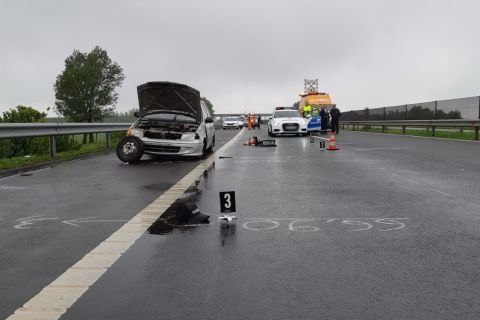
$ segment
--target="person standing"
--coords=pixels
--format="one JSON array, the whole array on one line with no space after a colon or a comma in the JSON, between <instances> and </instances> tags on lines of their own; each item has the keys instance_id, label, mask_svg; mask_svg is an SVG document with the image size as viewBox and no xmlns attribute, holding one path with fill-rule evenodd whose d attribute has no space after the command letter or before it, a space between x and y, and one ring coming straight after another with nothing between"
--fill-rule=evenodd
<instances>
[{"instance_id":1,"label":"person standing","mask_svg":"<svg viewBox=\"0 0 480 320\"><path fill-rule=\"evenodd\" d=\"M330 117L326 108L326 106L323 106L320 111L321 125L321 134L325 134L327 133L327 129L328 123Z\"/></svg>"},{"instance_id":2,"label":"person standing","mask_svg":"<svg viewBox=\"0 0 480 320\"><path fill-rule=\"evenodd\" d=\"M308 104L304 106L303 111L303 117L305 118L309 118L311 117L311 113L312 109L311 105Z\"/></svg>"},{"instance_id":3,"label":"person standing","mask_svg":"<svg viewBox=\"0 0 480 320\"><path fill-rule=\"evenodd\" d=\"M257 117L257 124L259 131L261 129L260 124L261 126L261 117L260 113Z\"/></svg>"},{"instance_id":4,"label":"person standing","mask_svg":"<svg viewBox=\"0 0 480 320\"><path fill-rule=\"evenodd\" d=\"M341 117L341 113L339 109L337 108L335 103L330 111L331 120L332 128L331 132L335 132L337 135L339 132L339 118Z\"/></svg>"}]
</instances>

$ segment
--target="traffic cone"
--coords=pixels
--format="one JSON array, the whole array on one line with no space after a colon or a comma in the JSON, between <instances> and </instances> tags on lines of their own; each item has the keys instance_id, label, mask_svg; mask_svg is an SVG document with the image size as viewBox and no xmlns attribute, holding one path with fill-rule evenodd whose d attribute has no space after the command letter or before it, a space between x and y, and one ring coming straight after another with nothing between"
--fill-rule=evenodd
<instances>
[{"instance_id":1,"label":"traffic cone","mask_svg":"<svg viewBox=\"0 0 480 320\"><path fill-rule=\"evenodd\" d=\"M329 144L327 150L333 151L335 150L339 150L336 146L336 141L335 134L334 132L330 132L329 140Z\"/></svg>"}]
</instances>

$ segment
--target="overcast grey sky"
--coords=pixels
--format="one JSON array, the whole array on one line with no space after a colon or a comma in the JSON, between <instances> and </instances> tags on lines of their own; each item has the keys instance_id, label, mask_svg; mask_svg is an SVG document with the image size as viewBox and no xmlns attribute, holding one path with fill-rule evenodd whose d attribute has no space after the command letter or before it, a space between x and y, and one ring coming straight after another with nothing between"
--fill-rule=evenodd
<instances>
[{"instance_id":1,"label":"overcast grey sky","mask_svg":"<svg viewBox=\"0 0 480 320\"><path fill-rule=\"evenodd\" d=\"M209 98L218 112L269 112L276 105L291 105L302 91L304 78L318 78L322 89L329 93L342 110L357 109L477 95L480 95L480 1L408 1L373 0L369 1L245 0L240 1L218 0L132 1L0 0L0 112L20 104L29 105L42 110L54 106L53 84L57 75L64 69L64 59L76 49L86 52L98 45L109 52L110 57L124 68L126 79L119 91L118 109L123 111L137 106L136 86L148 81L165 80L189 84Z\"/></svg>"}]
</instances>

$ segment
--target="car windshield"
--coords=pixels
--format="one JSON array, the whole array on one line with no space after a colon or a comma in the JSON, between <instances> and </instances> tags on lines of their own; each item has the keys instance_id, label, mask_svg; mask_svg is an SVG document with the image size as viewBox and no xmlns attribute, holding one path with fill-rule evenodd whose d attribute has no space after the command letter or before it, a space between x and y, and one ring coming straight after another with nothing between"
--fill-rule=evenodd
<instances>
[{"instance_id":1,"label":"car windshield","mask_svg":"<svg viewBox=\"0 0 480 320\"><path fill-rule=\"evenodd\" d=\"M300 117L299 112L295 110L290 110L292 111L285 111L277 112L274 114L274 118L278 118L295 117Z\"/></svg>"},{"instance_id":2,"label":"car windshield","mask_svg":"<svg viewBox=\"0 0 480 320\"><path fill-rule=\"evenodd\" d=\"M228 117L223 121L240 121L240 118L238 117Z\"/></svg>"}]
</instances>

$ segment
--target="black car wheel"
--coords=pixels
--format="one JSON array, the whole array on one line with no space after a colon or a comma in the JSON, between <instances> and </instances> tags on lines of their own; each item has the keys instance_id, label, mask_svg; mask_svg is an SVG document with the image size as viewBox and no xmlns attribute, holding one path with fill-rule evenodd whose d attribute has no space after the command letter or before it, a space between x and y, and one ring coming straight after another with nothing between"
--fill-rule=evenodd
<instances>
[{"instance_id":1,"label":"black car wheel","mask_svg":"<svg viewBox=\"0 0 480 320\"><path fill-rule=\"evenodd\" d=\"M215 144L215 136L214 134L211 146L206 150L210 153L211 152L213 152Z\"/></svg>"},{"instance_id":2,"label":"black car wheel","mask_svg":"<svg viewBox=\"0 0 480 320\"><path fill-rule=\"evenodd\" d=\"M117 157L123 162L128 163L133 163L139 161L143 155L144 151L144 145L142 141L137 137L132 136L128 136L121 140L118 144L116 150Z\"/></svg>"}]
</instances>

